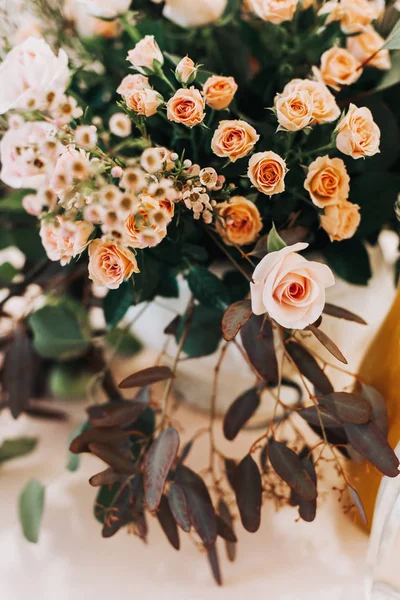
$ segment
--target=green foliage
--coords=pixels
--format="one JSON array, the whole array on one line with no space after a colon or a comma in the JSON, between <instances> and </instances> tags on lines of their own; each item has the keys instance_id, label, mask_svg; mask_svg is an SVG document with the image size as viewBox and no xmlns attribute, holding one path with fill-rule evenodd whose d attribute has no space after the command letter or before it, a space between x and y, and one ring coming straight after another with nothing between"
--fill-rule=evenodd
<instances>
[{"instance_id":1,"label":"green foliage","mask_svg":"<svg viewBox=\"0 0 400 600\"><path fill-rule=\"evenodd\" d=\"M187 279L190 289L194 296L202 305L213 308L219 308L223 310L230 304L230 297L229 292L222 280L212 273L208 268L200 266L195 266L190 269Z\"/></svg>"},{"instance_id":2,"label":"green foliage","mask_svg":"<svg viewBox=\"0 0 400 600\"><path fill-rule=\"evenodd\" d=\"M34 335L34 346L37 351L42 357L63 360L69 360L80 356L88 350L90 343L83 331L77 319L76 314L65 305L61 305L54 306L46 306L33 313L29 318L29 323Z\"/></svg>"},{"instance_id":3,"label":"green foliage","mask_svg":"<svg viewBox=\"0 0 400 600\"><path fill-rule=\"evenodd\" d=\"M75 454L69 451L68 452L67 463L66 467L68 471L72 472L76 472L78 470L80 463L80 454ZM72 433L70 437L69 442L70 442L83 432L90 428L89 420L86 420L79 424L76 428Z\"/></svg>"},{"instance_id":4,"label":"green foliage","mask_svg":"<svg viewBox=\"0 0 400 600\"><path fill-rule=\"evenodd\" d=\"M364 237L374 232L378 232L383 226L391 221L394 217L394 207L400 188L400 174L388 173L369 172L361 176L352 180L350 190L350 200L360 206L361 222L356 235ZM357 268L352 255L348 255L348 261L355 271ZM346 242L340 242L341 245Z\"/></svg>"},{"instance_id":5,"label":"green foliage","mask_svg":"<svg viewBox=\"0 0 400 600\"><path fill-rule=\"evenodd\" d=\"M273 226L268 236L268 252L275 252L280 250L286 247L286 243L284 241L279 235L276 230L274 223Z\"/></svg>"},{"instance_id":6,"label":"green foliage","mask_svg":"<svg viewBox=\"0 0 400 600\"><path fill-rule=\"evenodd\" d=\"M142 344L131 332L122 330L115 327L107 336L106 340L109 345L117 351L119 355L122 355L131 357L138 353L142 348Z\"/></svg>"},{"instance_id":7,"label":"green foliage","mask_svg":"<svg viewBox=\"0 0 400 600\"><path fill-rule=\"evenodd\" d=\"M13 279L18 272L18 271L13 265L8 262L6 262L0 265L0 286L3 286L8 284L12 282Z\"/></svg>"},{"instance_id":8,"label":"green foliage","mask_svg":"<svg viewBox=\"0 0 400 600\"><path fill-rule=\"evenodd\" d=\"M338 276L350 283L358 285L367 285L372 274L368 254L362 241L356 238L339 242L335 242L328 245L324 252L325 257L329 265Z\"/></svg>"},{"instance_id":9,"label":"green foliage","mask_svg":"<svg viewBox=\"0 0 400 600\"><path fill-rule=\"evenodd\" d=\"M134 292L132 282L131 280L124 282L115 290L110 290L104 300L104 313L108 328L112 328L118 324L125 315L128 310L134 303Z\"/></svg>"},{"instance_id":10,"label":"green foliage","mask_svg":"<svg viewBox=\"0 0 400 600\"><path fill-rule=\"evenodd\" d=\"M2 463L25 455L33 451L37 444L37 438L20 437L22 438L6 439L0 447L0 463Z\"/></svg>"},{"instance_id":11,"label":"green foliage","mask_svg":"<svg viewBox=\"0 0 400 600\"><path fill-rule=\"evenodd\" d=\"M24 535L27 540L32 543L37 543L39 538L40 528L44 506L45 498L45 487L41 482L36 479L31 479L24 488L19 499L19 516L22 529Z\"/></svg>"},{"instance_id":12,"label":"green foliage","mask_svg":"<svg viewBox=\"0 0 400 600\"><path fill-rule=\"evenodd\" d=\"M221 327L221 323L223 312L219 309L201 305L194 307L192 318L188 333L183 347L183 351L192 358L204 356L214 353L217 349L222 336ZM177 329L176 340L179 342L186 326L187 316L182 318Z\"/></svg>"}]
</instances>

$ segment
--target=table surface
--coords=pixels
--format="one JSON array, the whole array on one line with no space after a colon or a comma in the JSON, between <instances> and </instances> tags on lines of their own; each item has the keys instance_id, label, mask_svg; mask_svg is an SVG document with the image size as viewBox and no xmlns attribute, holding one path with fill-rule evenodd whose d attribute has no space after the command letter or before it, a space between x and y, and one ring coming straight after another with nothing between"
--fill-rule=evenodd
<instances>
[{"instance_id":1,"label":"table surface","mask_svg":"<svg viewBox=\"0 0 400 600\"><path fill-rule=\"evenodd\" d=\"M38 448L29 456L3 464L0 475L0 598L6 600L40 599L45 600L108 600L117 594L122 598L159 598L167 600L241 599L245 596L278 600L362 600L365 559L368 541L366 534L357 528L343 511L334 492L320 494L317 518L312 524L296 521L297 511L289 507L276 512L272 504L267 502L263 509L261 529L255 534L250 534L238 527L238 558L235 564L229 563L220 551L224 588L217 588L211 577L206 557L200 553L187 536L181 535L182 551L178 553L170 547L154 518L149 519L149 542L147 546L123 530L111 539L101 539L99 523L93 518L93 504L96 492L88 483L88 478L104 467L95 457L84 455L78 472L70 473L65 469L68 440L74 428L83 419L84 405L67 403L70 421L62 423L45 423L23 416L16 422L7 414L2 414L0 421L0 439L22 435L39 436ZM388 284L388 275L384 275L386 293L381 278L372 283L372 292L351 297L341 304L355 310L360 301L367 303L361 312L370 322L370 326L359 332L353 325L344 348L352 367L356 366L366 342L370 338L389 306L394 291ZM29 478L36 477L46 484L46 505L38 545L29 544L22 538L17 513L18 495ZM182 407L179 417L183 442L195 431L208 423L206 417ZM197 442L190 458L193 467L204 467L205 439ZM243 456L254 437L254 432L242 432L234 449L238 456ZM324 475L324 488L328 490L334 476L329 467ZM217 423L218 436L222 442L221 424Z\"/></svg>"}]
</instances>

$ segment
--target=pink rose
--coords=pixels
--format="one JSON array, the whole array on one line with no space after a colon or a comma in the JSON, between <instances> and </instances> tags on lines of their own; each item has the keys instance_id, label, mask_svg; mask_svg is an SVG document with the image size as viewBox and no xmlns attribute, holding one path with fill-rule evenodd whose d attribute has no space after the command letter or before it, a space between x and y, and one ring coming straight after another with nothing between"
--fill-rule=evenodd
<instances>
[{"instance_id":1,"label":"pink rose","mask_svg":"<svg viewBox=\"0 0 400 600\"><path fill-rule=\"evenodd\" d=\"M53 261L60 261L61 265L65 265L69 263L72 258L82 253L88 245L88 241L93 229L93 224L86 221L70 221L61 216L57 216L53 221L42 221L40 232L41 239L49 259Z\"/></svg>"},{"instance_id":2,"label":"pink rose","mask_svg":"<svg viewBox=\"0 0 400 600\"><path fill-rule=\"evenodd\" d=\"M118 243L96 239L89 245L89 278L97 285L105 286L111 289L117 289L123 281L128 279L135 273L139 272L135 255L126 247Z\"/></svg>"},{"instance_id":3,"label":"pink rose","mask_svg":"<svg viewBox=\"0 0 400 600\"><path fill-rule=\"evenodd\" d=\"M153 35L147 35L139 41L133 49L129 51L127 59L133 66L136 70L143 74L154 71L153 62L157 61L161 66L164 62L164 57Z\"/></svg>"},{"instance_id":4,"label":"pink rose","mask_svg":"<svg viewBox=\"0 0 400 600\"><path fill-rule=\"evenodd\" d=\"M14 188L27 188L38 189L47 185L53 171L60 152L61 144L54 138L55 128L46 122L36 121L38 122L27 122L18 127L10 129L4 135L0 143L0 157L2 165L0 179L6 184Z\"/></svg>"},{"instance_id":5,"label":"pink rose","mask_svg":"<svg viewBox=\"0 0 400 600\"><path fill-rule=\"evenodd\" d=\"M321 314L325 304L325 289L334 285L335 281L332 272L329 267L321 263L309 261L297 253L308 247L307 243L298 243L266 255L255 269L253 275L253 283L250 284L251 291L252 311L257 315L266 313L280 325L290 329L303 329L316 321Z\"/></svg>"}]
</instances>

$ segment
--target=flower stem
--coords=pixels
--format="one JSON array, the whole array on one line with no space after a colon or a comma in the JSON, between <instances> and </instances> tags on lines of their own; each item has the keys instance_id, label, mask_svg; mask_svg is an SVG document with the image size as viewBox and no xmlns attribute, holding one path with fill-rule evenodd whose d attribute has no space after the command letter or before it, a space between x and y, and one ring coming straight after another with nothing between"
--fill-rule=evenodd
<instances>
[{"instance_id":1,"label":"flower stem","mask_svg":"<svg viewBox=\"0 0 400 600\"><path fill-rule=\"evenodd\" d=\"M120 20L124 30L135 43L136 45L142 38L142 36L135 26L130 23L129 22L125 14L120 17Z\"/></svg>"}]
</instances>

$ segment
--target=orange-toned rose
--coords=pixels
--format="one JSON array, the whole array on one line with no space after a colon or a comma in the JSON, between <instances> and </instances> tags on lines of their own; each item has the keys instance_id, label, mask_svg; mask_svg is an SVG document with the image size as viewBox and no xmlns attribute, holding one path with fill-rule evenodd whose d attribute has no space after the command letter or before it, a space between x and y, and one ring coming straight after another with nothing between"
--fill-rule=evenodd
<instances>
[{"instance_id":1,"label":"orange-toned rose","mask_svg":"<svg viewBox=\"0 0 400 600\"><path fill-rule=\"evenodd\" d=\"M183 124L186 126L191 128L199 124L204 120L205 114L205 104L200 92L200 91L193 87L186 89L183 88L177 91L167 104L167 115L168 119L174 122Z\"/></svg>"},{"instance_id":2,"label":"orange-toned rose","mask_svg":"<svg viewBox=\"0 0 400 600\"><path fill-rule=\"evenodd\" d=\"M126 98L126 103L129 108L138 114L149 117L157 113L157 109L163 102L162 96L156 91L150 88L146 88L142 89L137 89L131 92Z\"/></svg>"},{"instance_id":3,"label":"orange-toned rose","mask_svg":"<svg viewBox=\"0 0 400 600\"><path fill-rule=\"evenodd\" d=\"M285 87L282 93L283 96L290 94L296 90L306 90L312 95L312 124L318 124L335 121L340 115L340 110L333 95L322 81L318 81L309 79L292 79Z\"/></svg>"},{"instance_id":4,"label":"orange-toned rose","mask_svg":"<svg viewBox=\"0 0 400 600\"><path fill-rule=\"evenodd\" d=\"M89 278L97 285L105 286L111 289L117 289L123 281L129 279L133 273L139 273L136 258L132 251L120 244L112 241L104 241L100 239L96 239L89 245Z\"/></svg>"},{"instance_id":5,"label":"orange-toned rose","mask_svg":"<svg viewBox=\"0 0 400 600\"><path fill-rule=\"evenodd\" d=\"M313 98L309 91L305 89L294 89L290 93L278 95L275 99L275 105L276 113L279 124L279 129L283 129L289 131L297 131L303 129L309 125L313 119Z\"/></svg>"},{"instance_id":6,"label":"orange-toned rose","mask_svg":"<svg viewBox=\"0 0 400 600\"><path fill-rule=\"evenodd\" d=\"M373 28L372 26L367 26L360 35L348 37L346 41L347 48L356 59L361 63L373 56L368 62L368 65L384 70L390 69L391 65L389 50L385 49L379 50L384 45L385 41Z\"/></svg>"},{"instance_id":7,"label":"orange-toned rose","mask_svg":"<svg viewBox=\"0 0 400 600\"><path fill-rule=\"evenodd\" d=\"M320 208L324 208L347 200L349 193L349 185L350 179L343 161L337 157L332 159L328 155L315 159L309 166L307 177L304 183L304 187L309 193L314 204Z\"/></svg>"},{"instance_id":8,"label":"orange-toned rose","mask_svg":"<svg viewBox=\"0 0 400 600\"><path fill-rule=\"evenodd\" d=\"M192 59L187 56L183 58L178 64L175 71L175 75L178 81L182 84L187 85L192 83L195 79L197 75L197 68L195 64Z\"/></svg>"},{"instance_id":9,"label":"orange-toned rose","mask_svg":"<svg viewBox=\"0 0 400 600\"><path fill-rule=\"evenodd\" d=\"M331 241L339 241L353 237L359 225L360 221L359 206L347 201L339 204L326 207L324 214L321 218L321 226L328 234Z\"/></svg>"},{"instance_id":10,"label":"orange-toned rose","mask_svg":"<svg viewBox=\"0 0 400 600\"><path fill-rule=\"evenodd\" d=\"M260 18L266 21L276 24L281 24L282 22L292 20L299 0L247 0L248 8Z\"/></svg>"},{"instance_id":11,"label":"orange-toned rose","mask_svg":"<svg viewBox=\"0 0 400 600\"><path fill-rule=\"evenodd\" d=\"M317 14L322 15L328 14L326 21L327 24L333 21L340 21L342 31L348 34L360 32L380 15L380 10L377 3L367 0L332 0L325 3Z\"/></svg>"},{"instance_id":12,"label":"orange-toned rose","mask_svg":"<svg viewBox=\"0 0 400 600\"><path fill-rule=\"evenodd\" d=\"M339 150L355 159L358 159L367 156L372 156L379 152L380 138L380 130L374 121L371 111L366 107L359 108L353 104L350 104L348 112L344 118L339 123L336 129L337 133L336 141L336 145Z\"/></svg>"},{"instance_id":13,"label":"orange-toned rose","mask_svg":"<svg viewBox=\"0 0 400 600\"><path fill-rule=\"evenodd\" d=\"M164 63L164 57L153 35L147 35L139 41L133 49L129 51L127 59L133 66L136 70L143 74L145 74L154 71L154 60L161 65Z\"/></svg>"},{"instance_id":14,"label":"orange-toned rose","mask_svg":"<svg viewBox=\"0 0 400 600\"><path fill-rule=\"evenodd\" d=\"M338 91L345 85L351 85L360 78L362 71L359 61L346 49L335 46L322 54L320 68L320 74L325 84Z\"/></svg>"},{"instance_id":15,"label":"orange-toned rose","mask_svg":"<svg viewBox=\"0 0 400 600\"><path fill-rule=\"evenodd\" d=\"M233 99L238 87L233 77L226 77L215 75L213 75L206 80L203 89L205 100L207 105L216 110L221 110L225 109L229 106Z\"/></svg>"},{"instance_id":16,"label":"orange-toned rose","mask_svg":"<svg viewBox=\"0 0 400 600\"><path fill-rule=\"evenodd\" d=\"M218 156L222 158L228 158L233 162L248 155L253 149L260 137L255 129L245 121L241 120L224 120L220 122L213 136L211 144L212 151Z\"/></svg>"},{"instance_id":17,"label":"orange-toned rose","mask_svg":"<svg viewBox=\"0 0 400 600\"><path fill-rule=\"evenodd\" d=\"M254 242L262 228L262 221L258 210L254 203L243 197L239 196L234 196L229 201L218 204L216 208L217 215L216 225L218 232L227 245L246 245Z\"/></svg>"},{"instance_id":18,"label":"orange-toned rose","mask_svg":"<svg viewBox=\"0 0 400 600\"><path fill-rule=\"evenodd\" d=\"M249 162L248 172L248 176L254 186L261 192L267 195L271 195L280 193L284 191L285 187L284 179L287 172L286 161L273 151L258 152L252 156Z\"/></svg>"}]
</instances>

